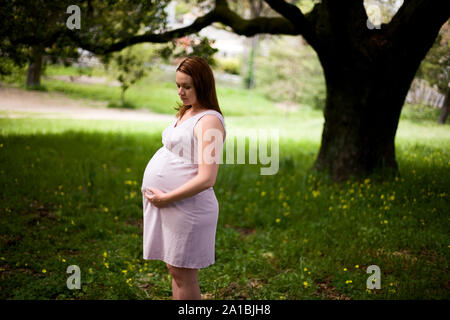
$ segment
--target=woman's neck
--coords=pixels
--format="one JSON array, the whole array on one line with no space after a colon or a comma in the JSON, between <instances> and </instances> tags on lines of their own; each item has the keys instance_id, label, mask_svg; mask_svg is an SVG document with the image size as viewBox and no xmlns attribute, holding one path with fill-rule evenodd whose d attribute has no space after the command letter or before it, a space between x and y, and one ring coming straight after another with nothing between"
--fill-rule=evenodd
<instances>
[{"instance_id":1,"label":"woman's neck","mask_svg":"<svg viewBox=\"0 0 450 320\"><path fill-rule=\"evenodd\" d=\"M191 106L188 110L190 113L195 114L196 114L205 110L207 110L207 108L204 108L200 106L195 106L191 105Z\"/></svg>"}]
</instances>

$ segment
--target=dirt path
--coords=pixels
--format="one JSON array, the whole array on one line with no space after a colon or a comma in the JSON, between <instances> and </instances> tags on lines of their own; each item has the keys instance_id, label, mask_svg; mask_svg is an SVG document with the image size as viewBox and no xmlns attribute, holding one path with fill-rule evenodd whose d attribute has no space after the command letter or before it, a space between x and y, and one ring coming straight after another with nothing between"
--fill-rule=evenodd
<instances>
[{"instance_id":1,"label":"dirt path","mask_svg":"<svg viewBox=\"0 0 450 320\"><path fill-rule=\"evenodd\" d=\"M174 115L167 115L154 113L146 110L112 109L106 107L107 103L105 102L69 98L60 93L51 92L31 91L16 88L6 87L0 87L0 117L17 118L27 117L50 118L98 119L125 120L154 121L169 121L174 119Z\"/></svg>"}]
</instances>

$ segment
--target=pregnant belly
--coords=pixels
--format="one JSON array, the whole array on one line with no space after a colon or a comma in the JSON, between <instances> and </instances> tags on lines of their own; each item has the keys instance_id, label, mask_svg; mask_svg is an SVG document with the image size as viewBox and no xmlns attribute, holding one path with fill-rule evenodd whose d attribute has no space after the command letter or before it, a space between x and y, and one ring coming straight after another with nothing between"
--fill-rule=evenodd
<instances>
[{"instance_id":1,"label":"pregnant belly","mask_svg":"<svg viewBox=\"0 0 450 320\"><path fill-rule=\"evenodd\" d=\"M168 192L182 185L194 177L198 171L198 167L191 163L184 163L183 159L174 155L174 154L163 146L153 156L148 163L144 173L141 191L144 192L147 187L153 187L164 192Z\"/></svg>"}]
</instances>

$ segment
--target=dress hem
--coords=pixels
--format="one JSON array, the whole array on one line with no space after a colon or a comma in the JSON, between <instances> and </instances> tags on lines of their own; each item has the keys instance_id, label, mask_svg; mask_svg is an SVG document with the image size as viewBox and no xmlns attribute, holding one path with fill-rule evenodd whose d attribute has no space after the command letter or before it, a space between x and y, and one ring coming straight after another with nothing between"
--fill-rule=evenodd
<instances>
[{"instance_id":1,"label":"dress hem","mask_svg":"<svg viewBox=\"0 0 450 320\"><path fill-rule=\"evenodd\" d=\"M149 257L145 258L142 259L146 260L159 260L171 265L172 266L181 268L198 269L205 268L215 263L215 261L209 263L196 266L192 265L182 265L177 263L173 263L169 261L169 259L154 257Z\"/></svg>"}]
</instances>

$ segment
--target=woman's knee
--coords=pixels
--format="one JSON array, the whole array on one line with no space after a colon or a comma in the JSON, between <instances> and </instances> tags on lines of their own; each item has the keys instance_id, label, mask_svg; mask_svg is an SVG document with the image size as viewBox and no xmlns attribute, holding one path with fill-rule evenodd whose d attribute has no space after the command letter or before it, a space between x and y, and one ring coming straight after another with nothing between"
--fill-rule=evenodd
<instances>
[{"instance_id":1,"label":"woman's knee","mask_svg":"<svg viewBox=\"0 0 450 320\"><path fill-rule=\"evenodd\" d=\"M197 282L197 269L180 268L167 264L166 265L169 270L169 272L173 278L179 286L185 285Z\"/></svg>"}]
</instances>

